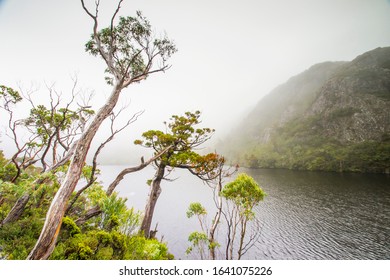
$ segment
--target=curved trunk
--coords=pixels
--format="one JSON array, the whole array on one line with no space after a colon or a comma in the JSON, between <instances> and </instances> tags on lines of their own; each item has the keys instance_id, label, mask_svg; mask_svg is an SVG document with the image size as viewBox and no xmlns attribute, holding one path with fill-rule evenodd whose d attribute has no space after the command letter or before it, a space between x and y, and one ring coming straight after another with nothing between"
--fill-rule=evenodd
<instances>
[{"instance_id":1,"label":"curved trunk","mask_svg":"<svg viewBox=\"0 0 390 280\"><path fill-rule=\"evenodd\" d=\"M16 221L22 215L27 204L28 203L31 196L31 189L30 191L26 191L22 196L22 197L17 200L12 208L4 220L0 223L0 227L8 223ZM75 150L76 147L75 142L69 150L66 156L60 161L47 170L47 172L49 172L56 169L60 166L64 165L70 158L73 154ZM39 178L41 179L36 180L34 184L35 186L33 191L37 189L39 185L43 183L45 179Z\"/></svg>"},{"instance_id":2,"label":"curved trunk","mask_svg":"<svg viewBox=\"0 0 390 280\"><path fill-rule=\"evenodd\" d=\"M45 222L39 238L33 249L30 253L27 259L47 259L53 251L58 234L61 227L63 216L67 207L68 201L78 182L91 143L98 129L104 120L107 118L114 108L118 100L122 87L122 83L120 82L115 85L109 98L105 104L98 112L89 126L78 141L77 147L72 159L67 173L65 179L56 194L47 213Z\"/></svg>"},{"instance_id":3,"label":"curved trunk","mask_svg":"<svg viewBox=\"0 0 390 280\"><path fill-rule=\"evenodd\" d=\"M243 255L243 251L244 241L246 233L246 229L248 220L245 216L241 222L241 229L240 240L238 252L238 260L240 260Z\"/></svg>"},{"instance_id":4,"label":"curved trunk","mask_svg":"<svg viewBox=\"0 0 390 280\"><path fill-rule=\"evenodd\" d=\"M86 214L75 221L76 225L80 226L88 220L92 218L101 214L102 212L102 211L99 206L96 206L88 210Z\"/></svg>"},{"instance_id":5,"label":"curved trunk","mask_svg":"<svg viewBox=\"0 0 390 280\"><path fill-rule=\"evenodd\" d=\"M213 220L212 226L211 226L209 234L210 250L210 259L215 260L216 258L215 233L219 224L222 212L222 197L220 194L222 190L221 174L220 173L219 178L217 193L218 197L217 206L217 211Z\"/></svg>"},{"instance_id":6,"label":"curved trunk","mask_svg":"<svg viewBox=\"0 0 390 280\"><path fill-rule=\"evenodd\" d=\"M146 206L145 209L144 217L141 226L141 231L148 239L150 236L150 230L153 217L154 210L159 196L161 192L161 188L160 186L162 178L163 180L165 169L165 165L161 164L160 165L156 174L156 178L153 181L150 192L148 201Z\"/></svg>"},{"instance_id":7,"label":"curved trunk","mask_svg":"<svg viewBox=\"0 0 390 280\"><path fill-rule=\"evenodd\" d=\"M0 227L1 227L6 224L18 220L21 215L22 215L25 208L25 207L29 201L31 194L29 193L25 193L19 198L10 211L4 220L0 223Z\"/></svg>"}]
</instances>

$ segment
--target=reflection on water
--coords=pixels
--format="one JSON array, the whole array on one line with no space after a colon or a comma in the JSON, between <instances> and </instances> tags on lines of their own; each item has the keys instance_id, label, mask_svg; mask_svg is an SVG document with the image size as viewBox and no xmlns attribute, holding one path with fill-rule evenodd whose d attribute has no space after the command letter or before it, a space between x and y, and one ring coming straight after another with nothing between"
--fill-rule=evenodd
<instances>
[{"instance_id":1,"label":"reflection on water","mask_svg":"<svg viewBox=\"0 0 390 280\"><path fill-rule=\"evenodd\" d=\"M390 177L386 175L360 174L344 174L279 170L240 170L253 176L268 195L256 211L262 222L261 237L253 250L244 257L248 259L390 259ZM201 202L213 217L215 210L211 195L211 190L198 179L184 172L174 172L173 178L179 178L172 182L162 182L163 191L156 207L153 226L158 223L158 237L167 242L171 252L178 258L188 258L184 253L188 245L187 239L190 232L198 230L197 220L186 219L186 209L191 202ZM122 196L128 197L128 205L143 210L147 198L148 188L146 180L152 178L154 169L150 168L145 171L129 175L118 188ZM108 182L121 170L122 166L102 166L103 182Z\"/></svg>"}]
</instances>

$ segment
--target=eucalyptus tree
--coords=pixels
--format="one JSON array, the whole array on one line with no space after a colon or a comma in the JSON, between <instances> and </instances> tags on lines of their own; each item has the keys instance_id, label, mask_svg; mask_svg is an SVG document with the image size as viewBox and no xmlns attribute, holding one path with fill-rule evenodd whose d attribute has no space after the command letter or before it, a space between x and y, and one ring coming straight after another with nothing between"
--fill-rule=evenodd
<instances>
[{"instance_id":1,"label":"eucalyptus tree","mask_svg":"<svg viewBox=\"0 0 390 280\"><path fill-rule=\"evenodd\" d=\"M188 239L192 244L187 250L187 254L196 249L202 260L205 256L205 251L208 250L210 259L216 259L217 255L216 248L220 247L222 243L225 247L225 257L227 260L236 258L239 259L253 247L257 241L260 235L260 228L257 222L256 216L254 209L264 198L266 194L260 187L253 178L244 173L239 174L236 179L222 187L222 179L234 174L227 169L220 169L219 176L214 180L214 184L216 184L214 196L217 211L211 222L210 228L207 223L207 210L199 203L194 203L190 204L187 214L188 219L196 215L201 228L200 232L195 231L190 234ZM223 242L218 241L216 237L217 229L222 225L227 241ZM251 233L248 235L248 227L251 222L255 222ZM221 214L225 219L225 225L221 221Z\"/></svg>"},{"instance_id":2,"label":"eucalyptus tree","mask_svg":"<svg viewBox=\"0 0 390 280\"><path fill-rule=\"evenodd\" d=\"M108 27L99 30L99 1L96 1L94 9L88 8L83 0L81 0L82 8L92 20L93 24L91 39L86 44L86 51L94 56L102 57L107 67L106 72L108 74L105 78L108 84L112 86L111 93L103 105L97 112L78 140L76 148L70 162L66 176L54 198L48 211L43 228L37 242L27 259L47 259L50 255L54 248L64 214L67 208L68 201L78 182L92 141L97 131L103 122L111 113L115 107L123 89L132 84L140 82L154 73L166 71L169 67L167 61L176 50L175 45L166 37L159 39L153 35L152 28L147 19L139 12L133 17L120 17L116 25L117 18L123 0L119 1Z\"/></svg>"},{"instance_id":3,"label":"eucalyptus tree","mask_svg":"<svg viewBox=\"0 0 390 280\"><path fill-rule=\"evenodd\" d=\"M225 160L216 153L211 153L204 155L199 154L194 150L209 140L215 130L208 128L199 128L195 127L200 123L200 111L193 112L186 112L183 116L173 115L170 123L165 123L166 127L165 132L158 130L150 130L142 134L143 140L136 140L135 144L144 146L153 149L155 154L159 154L164 150L168 150L153 162L157 170L152 181L148 201L145 208L144 214L144 218L141 225L141 230L147 237L151 237L151 225L156 204L162 190L161 185L162 180L166 179L167 171L171 171L175 168L186 169L192 174L205 181L213 180L217 175L218 166Z\"/></svg>"},{"instance_id":4,"label":"eucalyptus tree","mask_svg":"<svg viewBox=\"0 0 390 280\"><path fill-rule=\"evenodd\" d=\"M10 137L14 142L18 152L12 156L11 160L16 170L16 174L12 174L11 182L14 182L19 176L21 172L20 164L18 163L17 158L20 152L26 148L26 145L21 145L18 140L18 137L16 132L20 123L19 119L15 121L14 110L14 106L22 100L22 97L19 92L10 87L4 85L0 85L0 108L6 112L8 116L7 126L11 133Z\"/></svg>"},{"instance_id":5,"label":"eucalyptus tree","mask_svg":"<svg viewBox=\"0 0 390 280\"><path fill-rule=\"evenodd\" d=\"M254 244L259 234L259 228L257 228L255 233L248 238L250 239L246 241L248 224L255 219L255 215L254 208L263 200L266 195L262 189L252 177L244 173L240 173L235 180L225 185L220 194L222 197L226 199L226 210L223 212L227 223L227 230L226 259L233 259L234 249L236 238L238 238L238 248L236 251L237 259L240 259Z\"/></svg>"},{"instance_id":6,"label":"eucalyptus tree","mask_svg":"<svg viewBox=\"0 0 390 280\"><path fill-rule=\"evenodd\" d=\"M186 254L190 254L195 249L197 250L202 260L205 259L205 254L211 247L218 246L218 244L210 242L210 240L207 235L209 231L206 220L207 214L207 210L198 202L194 203L191 203L186 213L187 217L190 218L196 216L201 227L201 232L196 231L189 234L188 240L193 244L186 249Z\"/></svg>"},{"instance_id":7,"label":"eucalyptus tree","mask_svg":"<svg viewBox=\"0 0 390 280\"><path fill-rule=\"evenodd\" d=\"M30 167L38 163L38 169L34 169L36 174L52 171L55 172L56 169L67 162L75 149L74 141L76 136L81 134L83 130L83 126L94 113L88 106L82 106L74 104L79 93L76 89L77 81L75 78L70 100L63 105L61 93L57 92L53 86L47 86L49 93L49 105L36 104L32 95L32 89L27 93L17 91L4 85L0 86L0 93L1 107L8 115L7 135L11 138L14 144L15 151L6 167L9 174L10 182L16 183L24 172ZM32 194L42 183L42 179L37 178L32 188L28 188L17 200L5 218L0 222L0 227L16 220L21 216ZM16 118L15 114L18 104L26 101L30 104L31 108L28 115L22 118Z\"/></svg>"},{"instance_id":8,"label":"eucalyptus tree","mask_svg":"<svg viewBox=\"0 0 390 280\"><path fill-rule=\"evenodd\" d=\"M77 85L77 79L74 80L70 99L64 105L62 93L57 92L53 85L47 87L49 104L36 104L31 90L26 93L21 90L22 93L4 85L0 86L0 93L1 107L8 115L7 135L14 141L15 151L11 158L11 160L17 171L11 182L16 182L22 171L35 164L39 163L42 172L53 169L69 159L68 152L73 152L72 146L76 137L82 133L85 125L94 113L89 104L81 105L77 103L75 99L85 95L76 89ZM15 113L19 104L23 102L30 104L29 114L21 118L16 118Z\"/></svg>"},{"instance_id":9,"label":"eucalyptus tree","mask_svg":"<svg viewBox=\"0 0 390 280\"><path fill-rule=\"evenodd\" d=\"M24 165L28 166L39 162L43 172L49 168L56 165L66 154L70 149L76 137L82 133L85 125L95 112L88 106L77 106L72 108L75 98L75 94L73 91L71 99L64 107L59 106L61 97L58 93L54 99L51 88L49 88L50 93L49 96L51 101L49 106L41 105L35 105L31 98L29 100L32 105L29 116L22 122L30 134L35 136L36 140L29 143L29 146L36 147L35 152Z\"/></svg>"}]
</instances>

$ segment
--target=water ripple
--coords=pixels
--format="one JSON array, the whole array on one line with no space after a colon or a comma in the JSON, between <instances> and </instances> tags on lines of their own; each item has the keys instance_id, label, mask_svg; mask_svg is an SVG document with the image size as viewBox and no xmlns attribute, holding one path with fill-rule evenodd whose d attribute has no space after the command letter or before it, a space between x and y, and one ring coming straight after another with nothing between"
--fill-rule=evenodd
<instances>
[{"instance_id":1,"label":"water ripple","mask_svg":"<svg viewBox=\"0 0 390 280\"><path fill-rule=\"evenodd\" d=\"M258 217L264 221L264 225L262 229L262 243L255 255L259 259L390 259L390 190L389 177L357 174L346 175L321 173L262 170L260 171L251 171L257 182L263 182L262 186L268 194L263 204L257 209Z\"/></svg>"}]
</instances>

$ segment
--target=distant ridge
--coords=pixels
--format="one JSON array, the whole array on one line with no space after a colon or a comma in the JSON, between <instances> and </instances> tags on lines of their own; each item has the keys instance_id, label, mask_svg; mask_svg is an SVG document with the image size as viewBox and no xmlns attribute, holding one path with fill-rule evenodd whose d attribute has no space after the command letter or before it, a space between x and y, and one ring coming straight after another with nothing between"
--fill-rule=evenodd
<instances>
[{"instance_id":1,"label":"distant ridge","mask_svg":"<svg viewBox=\"0 0 390 280\"><path fill-rule=\"evenodd\" d=\"M243 122L234 130L225 142L222 149L232 162L238 162L244 166L258 168L283 168L307 170L369 172L390 173L390 47L374 49L359 56L350 62L325 62L314 65L302 73L291 78L285 83L277 87L262 99Z\"/></svg>"}]
</instances>

